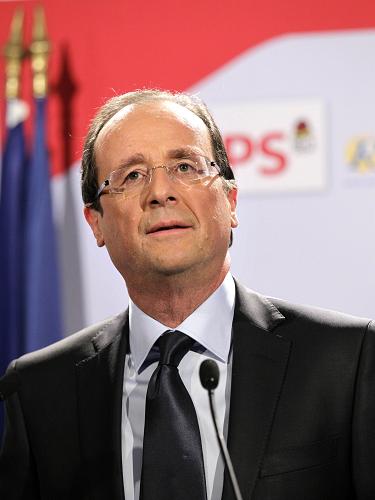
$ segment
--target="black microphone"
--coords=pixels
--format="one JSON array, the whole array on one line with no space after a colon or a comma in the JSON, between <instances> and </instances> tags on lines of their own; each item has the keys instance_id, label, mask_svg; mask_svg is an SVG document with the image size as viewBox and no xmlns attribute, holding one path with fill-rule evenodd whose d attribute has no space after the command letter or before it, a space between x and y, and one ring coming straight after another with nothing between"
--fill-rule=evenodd
<instances>
[{"instance_id":1,"label":"black microphone","mask_svg":"<svg viewBox=\"0 0 375 500\"><path fill-rule=\"evenodd\" d=\"M223 436L219 431L215 413L213 397L213 392L219 384L219 369L217 364L214 360L208 359L201 363L199 372L201 384L208 392L211 414L215 429L216 435L222 456L226 467L228 471L232 487L236 500L243 500L242 494L241 494L230 456Z\"/></svg>"}]
</instances>

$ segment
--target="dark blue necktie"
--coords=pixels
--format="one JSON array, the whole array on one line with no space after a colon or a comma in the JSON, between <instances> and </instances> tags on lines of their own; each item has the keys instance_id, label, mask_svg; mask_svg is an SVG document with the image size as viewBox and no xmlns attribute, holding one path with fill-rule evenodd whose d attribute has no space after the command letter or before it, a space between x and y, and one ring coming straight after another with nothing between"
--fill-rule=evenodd
<instances>
[{"instance_id":1,"label":"dark blue necktie","mask_svg":"<svg viewBox=\"0 0 375 500\"><path fill-rule=\"evenodd\" d=\"M189 394L180 377L178 370L179 363L194 344L194 340L182 333L176 331L163 334L157 342L160 352L160 361L149 382L146 399L145 427L144 432L142 472L140 490L140 500L206 500L206 486L200 433L195 409Z\"/></svg>"}]
</instances>

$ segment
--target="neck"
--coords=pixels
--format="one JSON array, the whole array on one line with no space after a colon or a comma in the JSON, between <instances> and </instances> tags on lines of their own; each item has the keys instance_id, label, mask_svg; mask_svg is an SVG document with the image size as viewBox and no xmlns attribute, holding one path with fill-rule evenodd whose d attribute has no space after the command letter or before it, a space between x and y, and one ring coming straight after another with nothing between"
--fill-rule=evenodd
<instances>
[{"instance_id":1,"label":"neck","mask_svg":"<svg viewBox=\"0 0 375 500\"><path fill-rule=\"evenodd\" d=\"M221 270L209 276L205 275L195 276L181 274L169 276L159 276L158 279L148 280L147 284L143 281L141 288L127 283L129 295L133 302L144 312L151 317L170 328L175 328L180 324L212 294L222 283L229 269L229 258L227 258Z\"/></svg>"}]
</instances>

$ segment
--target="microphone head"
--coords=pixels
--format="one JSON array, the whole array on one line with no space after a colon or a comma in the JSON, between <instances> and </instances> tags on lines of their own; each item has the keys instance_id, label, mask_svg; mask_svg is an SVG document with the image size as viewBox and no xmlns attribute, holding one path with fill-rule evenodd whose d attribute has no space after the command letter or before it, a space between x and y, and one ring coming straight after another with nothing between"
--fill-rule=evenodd
<instances>
[{"instance_id":1,"label":"microphone head","mask_svg":"<svg viewBox=\"0 0 375 500\"><path fill-rule=\"evenodd\" d=\"M201 363L199 373L202 386L207 390L215 390L219 382L219 369L217 363L211 359L207 359Z\"/></svg>"}]
</instances>

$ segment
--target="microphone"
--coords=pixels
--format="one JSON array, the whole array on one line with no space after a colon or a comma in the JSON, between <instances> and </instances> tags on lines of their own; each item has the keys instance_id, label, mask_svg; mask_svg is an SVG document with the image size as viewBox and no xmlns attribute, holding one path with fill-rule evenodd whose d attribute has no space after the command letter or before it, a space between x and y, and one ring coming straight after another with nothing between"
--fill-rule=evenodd
<instances>
[{"instance_id":1,"label":"microphone","mask_svg":"<svg viewBox=\"0 0 375 500\"><path fill-rule=\"evenodd\" d=\"M207 359L201 363L199 372L201 384L208 392L211 415L214 424L216 436L225 465L228 471L232 487L236 500L243 500L242 494L241 494L230 456L223 436L219 431L214 407L213 392L219 384L219 369L217 363L211 359Z\"/></svg>"}]
</instances>

